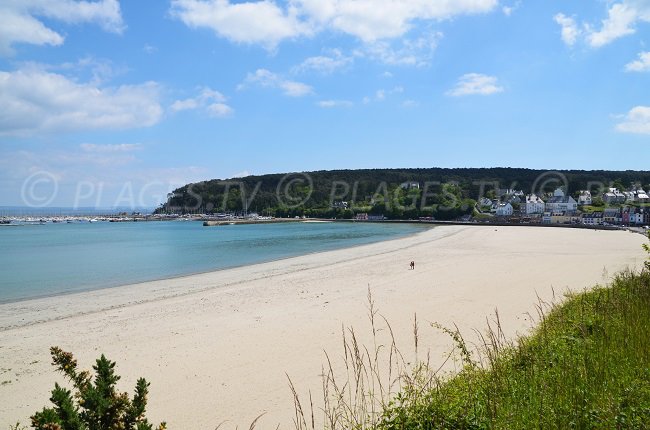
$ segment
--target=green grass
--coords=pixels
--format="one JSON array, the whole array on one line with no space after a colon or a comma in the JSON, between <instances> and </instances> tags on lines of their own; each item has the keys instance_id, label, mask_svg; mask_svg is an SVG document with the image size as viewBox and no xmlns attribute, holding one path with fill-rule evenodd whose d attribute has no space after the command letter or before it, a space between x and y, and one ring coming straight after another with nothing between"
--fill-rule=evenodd
<instances>
[{"instance_id":1,"label":"green grass","mask_svg":"<svg viewBox=\"0 0 650 430\"><path fill-rule=\"evenodd\" d=\"M517 345L507 343L498 326L486 336L482 354L483 366L473 362L470 355L464 354L465 369L452 379L429 379L427 384L407 384L385 408L382 415L370 427L384 430L457 429L650 429L650 274L647 270L640 274L625 273L618 276L609 287L597 289L573 296L545 316L531 336L520 339ZM462 338L455 331L458 347L465 347ZM426 367L415 371L427 374Z\"/></svg>"},{"instance_id":2,"label":"green grass","mask_svg":"<svg viewBox=\"0 0 650 430\"><path fill-rule=\"evenodd\" d=\"M603 212L605 208L603 205L603 207L595 206L585 205L580 207L580 210L585 213Z\"/></svg>"}]
</instances>

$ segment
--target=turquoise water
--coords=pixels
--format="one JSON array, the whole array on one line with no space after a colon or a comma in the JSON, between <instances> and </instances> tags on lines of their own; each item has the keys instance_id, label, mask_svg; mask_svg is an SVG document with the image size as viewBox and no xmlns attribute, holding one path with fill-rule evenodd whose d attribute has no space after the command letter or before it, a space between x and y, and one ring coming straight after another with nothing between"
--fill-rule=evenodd
<instances>
[{"instance_id":1,"label":"turquoise water","mask_svg":"<svg viewBox=\"0 0 650 430\"><path fill-rule=\"evenodd\" d=\"M96 289L246 265L316 252L375 242L411 234L421 230L421 226L402 224L393 225L358 223L301 223L237 225L204 228L200 222L176 222L54 224L0 227L0 302L5 302L92 289Z\"/></svg>"}]
</instances>

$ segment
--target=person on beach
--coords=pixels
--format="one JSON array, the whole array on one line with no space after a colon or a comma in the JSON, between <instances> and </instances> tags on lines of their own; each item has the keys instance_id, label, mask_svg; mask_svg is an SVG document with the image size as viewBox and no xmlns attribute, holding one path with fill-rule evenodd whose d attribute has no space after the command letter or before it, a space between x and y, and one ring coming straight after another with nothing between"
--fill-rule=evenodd
<instances>
[{"instance_id":1,"label":"person on beach","mask_svg":"<svg viewBox=\"0 0 650 430\"><path fill-rule=\"evenodd\" d=\"M414 270L415 266L415 265L414 261L411 261L410 264L410 270Z\"/></svg>"}]
</instances>

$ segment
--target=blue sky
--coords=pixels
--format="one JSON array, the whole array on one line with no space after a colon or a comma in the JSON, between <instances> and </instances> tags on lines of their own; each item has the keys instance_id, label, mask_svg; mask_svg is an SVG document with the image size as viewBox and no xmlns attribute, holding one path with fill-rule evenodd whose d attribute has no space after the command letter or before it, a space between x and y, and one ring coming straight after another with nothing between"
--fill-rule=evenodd
<instances>
[{"instance_id":1,"label":"blue sky","mask_svg":"<svg viewBox=\"0 0 650 430\"><path fill-rule=\"evenodd\" d=\"M647 169L650 146L650 0L587 1L449 0L282 0L253 1L211 0L134 1L6 0L0 3L0 205L42 204L64 206L158 205L168 191L189 181L278 172L347 168L412 167L480 167L503 166L554 169Z\"/></svg>"}]
</instances>

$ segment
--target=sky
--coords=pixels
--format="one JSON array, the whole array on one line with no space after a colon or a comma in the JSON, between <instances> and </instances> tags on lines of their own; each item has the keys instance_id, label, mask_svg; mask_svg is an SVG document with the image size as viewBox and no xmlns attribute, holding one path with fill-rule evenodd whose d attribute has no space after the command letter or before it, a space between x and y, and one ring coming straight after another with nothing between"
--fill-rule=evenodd
<instances>
[{"instance_id":1,"label":"sky","mask_svg":"<svg viewBox=\"0 0 650 430\"><path fill-rule=\"evenodd\" d=\"M338 169L426 167L520 167L546 169L649 169L650 141L650 0L277 0L255 1L213 0L1 0L0 5L0 206L157 206L168 192L188 182L268 173Z\"/></svg>"}]
</instances>

